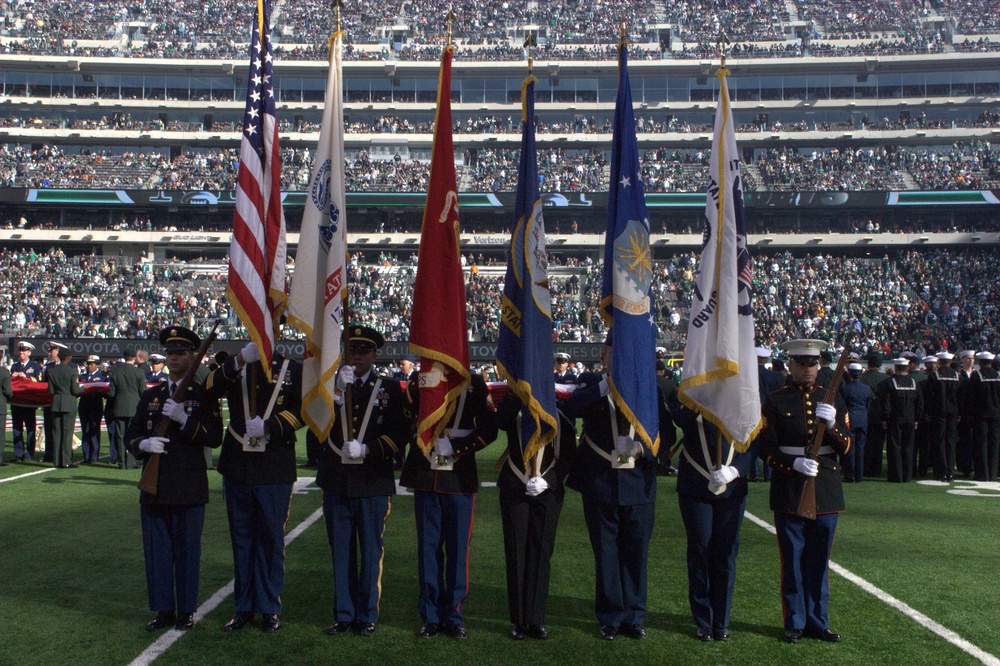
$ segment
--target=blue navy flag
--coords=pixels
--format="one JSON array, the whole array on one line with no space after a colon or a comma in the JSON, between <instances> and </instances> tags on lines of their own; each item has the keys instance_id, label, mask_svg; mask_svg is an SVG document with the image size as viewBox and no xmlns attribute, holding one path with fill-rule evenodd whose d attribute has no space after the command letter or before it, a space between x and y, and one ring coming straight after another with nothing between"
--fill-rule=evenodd
<instances>
[{"instance_id":1,"label":"blue navy flag","mask_svg":"<svg viewBox=\"0 0 1000 666\"><path fill-rule=\"evenodd\" d=\"M659 446L659 431L655 358L656 323L651 304L652 263L648 224L636 137L634 114L627 68L627 43L619 44L619 87L615 111L607 226L604 259L601 310L603 318L613 329L609 384L616 405L635 429L637 439L657 453Z\"/></svg>"},{"instance_id":2,"label":"blue navy flag","mask_svg":"<svg viewBox=\"0 0 1000 666\"><path fill-rule=\"evenodd\" d=\"M498 371L522 402L521 445L526 469L541 449L555 438L557 425L555 387L551 368L554 354L552 339L552 324L542 203L538 189L538 172L535 142L534 95L535 77L529 77L522 83L522 136L519 175L515 206L515 220L505 281L497 353Z\"/></svg>"}]
</instances>

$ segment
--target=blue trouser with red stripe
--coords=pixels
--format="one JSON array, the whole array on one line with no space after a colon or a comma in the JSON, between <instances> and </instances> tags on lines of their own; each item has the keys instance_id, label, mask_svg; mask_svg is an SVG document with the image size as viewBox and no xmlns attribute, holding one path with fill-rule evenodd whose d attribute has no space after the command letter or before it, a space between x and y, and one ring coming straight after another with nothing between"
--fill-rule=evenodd
<instances>
[{"instance_id":1,"label":"blue trouser with red stripe","mask_svg":"<svg viewBox=\"0 0 1000 666\"><path fill-rule=\"evenodd\" d=\"M461 606L468 592L469 582L468 561L474 518L475 494L449 494L416 490L415 494L415 513L418 543L419 611L424 623L451 624L464 624Z\"/></svg>"},{"instance_id":2,"label":"blue trouser with red stripe","mask_svg":"<svg viewBox=\"0 0 1000 666\"><path fill-rule=\"evenodd\" d=\"M838 517L838 513L818 514L815 521L792 514L774 513L782 567L781 576L781 590L785 630L821 631L828 628L829 581L828 577L829 561L833 545Z\"/></svg>"}]
</instances>

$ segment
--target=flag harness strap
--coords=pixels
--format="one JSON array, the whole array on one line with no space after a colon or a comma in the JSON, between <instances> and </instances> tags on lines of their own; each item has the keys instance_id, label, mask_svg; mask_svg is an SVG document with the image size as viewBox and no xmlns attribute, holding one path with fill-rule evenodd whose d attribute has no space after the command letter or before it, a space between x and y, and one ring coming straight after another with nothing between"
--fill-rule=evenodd
<instances>
[{"instance_id":1,"label":"flag harness strap","mask_svg":"<svg viewBox=\"0 0 1000 666\"><path fill-rule=\"evenodd\" d=\"M624 465L619 461L618 456L615 456L599 447L590 437L585 431L583 437L592 449L611 463L613 467L620 469L625 469L634 467L634 458ZM609 404L609 417L612 433L612 442L617 442L619 434L618 425L616 415L616 407L610 393L607 397ZM635 431L635 426L630 424L629 431L629 437L634 437Z\"/></svg>"},{"instance_id":2,"label":"flag harness strap","mask_svg":"<svg viewBox=\"0 0 1000 666\"><path fill-rule=\"evenodd\" d=\"M556 435L553 445L554 456L545 470L537 476L544 477L554 466L558 460L559 456L559 450L560 432L561 424L557 424ZM510 469L520 481L526 485L531 477L524 473L514 464L511 456L507 456L507 462ZM520 440L521 427L523 419L523 415L519 412L517 416L517 429L518 439ZM536 455L541 456L544 454L544 446Z\"/></svg>"},{"instance_id":3,"label":"flag harness strap","mask_svg":"<svg viewBox=\"0 0 1000 666\"><path fill-rule=\"evenodd\" d=\"M284 381L290 361L288 358L284 359L267 407L262 417L264 421L269 420ZM238 433L230 423L228 427L229 432L242 446L244 451L263 452L266 448L266 443L253 444L248 436ZM249 402L248 380L244 365L244 370L241 374L241 388L243 407L244 421L248 421L247 417L251 412Z\"/></svg>"},{"instance_id":4,"label":"flag harness strap","mask_svg":"<svg viewBox=\"0 0 1000 666\"><path fill-rule=\"evenodd\" d=\"M355 439L360 442L364 442L364 438L382 381L381 376L376 381L369 397L367 406L361 427L357 433ZM354 458L349 458L344 453L342 448L337 446L333 443L332 439L328 439L328 442L333 451L339 455L343 464L359 464L363 463L364 457ZM341 427L344 442L348 442L348 435L345 402L339 405Z\"/></svg>"},{"instance_id":5,"label":"flag harness strap","mask_svg":"<svg viewBox=\"0 0 1000 666\"><path fill-rule=\"evenodd\" d=\"M697 463L691 455L686 447L683 447L683 454L690 464L706 479L710 481L709 488L714 494L719 494L726 489L726 485L716 486L711 483L711 474L703 467ZM703 460L707 462L711 460L708 448L704 425L703 417L700 413L697 417L697 425L703 456ZM728 456L725 463L726 466L731 465L735 452L734 448L730 445Z\"/></svg>"},{"instance_id":6,"label":"flag harness strap","mask_svg":"<svg viewBox=\"0 0 1000 666\"><path fill-rule=\"evenodd\" d=\"M469 435L473 432L472 429L461 429L456 426L460 425L466 403L468 391L464 391L459 397L454 417L452 421L452 427L445 430L443 434L447 437L464 437ZM445 460L439 460L439 456L435 454L432 446L431 450L424 454L434 470L441 471L452 471L454 456L441 457Z\"/></svg>"}]
</instances>

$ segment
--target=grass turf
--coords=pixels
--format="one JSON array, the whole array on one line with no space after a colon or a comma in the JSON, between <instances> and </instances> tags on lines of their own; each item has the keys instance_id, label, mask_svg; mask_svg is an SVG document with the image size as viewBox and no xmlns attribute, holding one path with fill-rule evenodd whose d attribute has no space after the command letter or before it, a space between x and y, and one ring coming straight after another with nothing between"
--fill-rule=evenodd
<instances>
[{"instance_id":1,"label":"grass turf","mask_svg":"<svg viewBox=\"0 0 1000 666\"><path fill-rule=\"evenodd\" d=\"M231 596L156 660L156 664L313 663L504 663L534 661L582 664L626 660L638 663L781 664L801 660L819 664L964 664L978 661L844 579L831 573L831 626L844 634L844 642L834 645L807 640L795 647L782 642L776 537L748 520L744 520L729 644L696 642L687 603L685 541L672 478L661 478L649 569L648 640L599 641L593 610L594 568L578 493L568 491L555 550L547 625L553 635L550 641L509 641L498 490L486 486L478 496L470 568L471 588L463 609L471 635L467 641L417 639L416 545L412 496L394 496L387 531L379 632L373 638L325 636L332 619L332 566L322 518L288 546L282 632L268 636L255 627L227 637L219 629L232 613ZM5 575L1 586L3 642L1 663L55 663L104 664L129 663L159 636L142 630L148 618L138 507L137 470L124 471L102 464L45 473L0 484L0 557ZM934 486L868 481L846 487L848 508L839 525L833 560L989 652L999 652L994 616L998 497L958 496ZM212 496L206 515L201 573L201 599L205 601L232 578L232 559L219 474L209 471ZM293 497L288 532L321 506L320 490L304 482L314 471L300 470L302 490ZM766 484L751 484L747 511L770 522ZM493 462L503 448L499 442L479 454L481 481L494 481ZM22 463L0 469L0 479L50 467Z\"/></svg>"}]
</instances>

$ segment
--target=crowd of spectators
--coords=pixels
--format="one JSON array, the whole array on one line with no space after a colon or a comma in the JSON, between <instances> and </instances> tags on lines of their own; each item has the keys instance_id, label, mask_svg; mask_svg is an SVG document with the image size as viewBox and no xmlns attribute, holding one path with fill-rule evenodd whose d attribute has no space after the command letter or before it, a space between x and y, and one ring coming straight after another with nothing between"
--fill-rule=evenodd
<instances>
[{"instance_id":1,"label":"crowd of spectators","mask_svg":"<svg viewBox=\"0 0 1000 666\"><path fill-rule=\"evenodd\" d=\"M830 190L849 191L906 189L907 185L901 173L903 167L898 158L908 151L901 150L895 156L884 146L871 148L815 150L805 154L791 147L769 149L753 163L763 179L762 190L793 191L821 191Z\"/></svg>"},{"instance_id":2,"label":"crowd of spectators","mask_svg":"<svg viewBox=\"0 0 1000 666\"><path fill-rule=\"evenodd\" d=\"M885 344L927 348L994 347L1000 344L1000 260L990 250L956 249L906 250L878 257L851 257L826 253L758 252L752 257L758 344L772 345L792 337L816 337L862 349L881 349ZM225 324L218 330L221 339L242 339L247 335L225 300L226 266L203 261L132 262L129 258L86 255L67 256L58 248L45 252L0 248L0 334L10 337L146 338L167 324L179 322L205 334L220 317ZM417 256L355 253L348 271L352 319L380 329L389 340L407 340ZM588 261L560 268L550 283L554 341L602 341L605 331L600 315L601 262ZM680 252L653 263L652 292L661 343L678 350L683 348L697 266L697 252ZM494 261L470 254L461 258L467 275L468 328L471 341L497 341L504 269ZM302 336L286 326L283 336L294 339Z\"/></svg>"}]
</instances>

